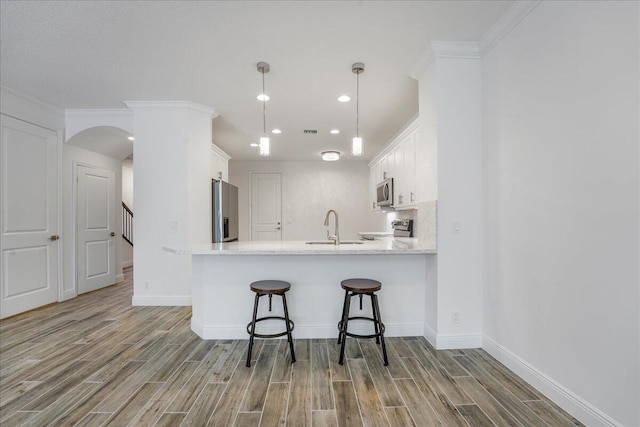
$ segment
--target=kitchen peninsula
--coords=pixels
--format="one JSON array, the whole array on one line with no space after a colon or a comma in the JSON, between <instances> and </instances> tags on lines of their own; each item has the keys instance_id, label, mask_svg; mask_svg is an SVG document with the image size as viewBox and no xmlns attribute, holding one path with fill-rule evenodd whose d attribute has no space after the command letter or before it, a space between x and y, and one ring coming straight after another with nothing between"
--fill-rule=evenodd
<instances>
[{"instance_id":1,"label":"kitchen peninsula","mask_svg":"<svg viewBox=\"0 0 640 427\"><path fill-rule=\"evenodd\" d=\"M379 294L380 307L387 336L423 336L424 331L427 288L434 285L435 250L411 238L388 238L371 241L345 242L338 245L322 243L310 244L303 241L256 241L217 243L189 249L163 248L170 253L192 256L192 330L205 339L247 339L246 326L250 319L254 295L249 289L249 284L256 280L275 279L289 281L292 286L287 295L289 314L295 325L294 338L337 338L337 326L344 297L340 282L346 278L364 277L381 281L383 286ZM370 299L364 297L362 314L356 314L360 305L353 299L351 315L371 316ZM281 322L263 324L262 333L279 332L282 328ZM353 321L354 331L370 331L370 324L363 325ZM282 310L279 299L274 299L274 311L279 314ZM267 316L268 304L261 304L259 316Z\"/></svg>"}]
</instances>

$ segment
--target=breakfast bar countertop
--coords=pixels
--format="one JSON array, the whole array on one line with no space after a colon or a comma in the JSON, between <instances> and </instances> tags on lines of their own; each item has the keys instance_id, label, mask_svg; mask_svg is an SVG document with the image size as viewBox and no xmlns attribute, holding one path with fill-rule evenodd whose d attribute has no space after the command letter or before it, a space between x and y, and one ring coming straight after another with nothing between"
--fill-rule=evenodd
<instances>
[{"instance_id":1,"label":"breakfast bar countertop","mask_svg":"<svg viewBox=\"0 0 640 427\"><path fill-rule=\"evenodd\" d=\"M338 245L322 243L315 241L311 244L305 241L239 241L209 244L185 248L162 247L166 251L180 255L342 255L411 254L433 254L437 253L436 249L425 245L416 238L385 237L370 241L345 241Z\"/></svg>"}]
</instances>

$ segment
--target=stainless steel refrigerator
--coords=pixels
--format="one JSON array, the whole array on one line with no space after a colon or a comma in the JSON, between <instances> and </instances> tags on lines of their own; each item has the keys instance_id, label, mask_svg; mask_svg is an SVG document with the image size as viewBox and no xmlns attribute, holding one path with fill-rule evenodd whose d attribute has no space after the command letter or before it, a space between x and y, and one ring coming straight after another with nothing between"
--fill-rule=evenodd
<instances>
[{"instance_id":1,"label":"stainless steel refrigerator","mask_svg":"<svg viewBox=\"0 0 640 427\"><path fill-rule=\"evenodd\" d=\"M226 182L214 179L212 182L212 231L212 241L215 243L233 241L238 239L238 188Z\"/></svg>"}]
</instances>

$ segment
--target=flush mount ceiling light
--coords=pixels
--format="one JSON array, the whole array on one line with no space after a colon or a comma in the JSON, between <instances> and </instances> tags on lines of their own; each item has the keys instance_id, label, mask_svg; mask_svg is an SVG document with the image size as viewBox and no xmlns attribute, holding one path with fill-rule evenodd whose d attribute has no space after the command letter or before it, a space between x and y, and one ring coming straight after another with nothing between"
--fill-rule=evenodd
<instances>
[{"instance_id":1,"label":"flush mount ceiling light","mask_svg":"<svg viewBox=\"0 0 640 427\"><path fill-rule=\"evenodd\" d=\"M266 102L263 102L263 134L259 140L259 156L270 156L270 141L266 133ZM264 75L270 71L270 67L268 63L264 62L259 62L257 65L257 69L262 75L262 94L266 97L263 99L267 100L268 98L266 95L265 86L265 82Z\"/></svg>"},{"instance_id":2,"label":"flush mount ceiling light","mask_svg":"<svg viewBox=\"0 0 640 427\"><path fill-rule=\"evenodd\" d=\"M350 96L345 94L338 97L338 101L344 103L348 102L352 99L351 98Z\"/></svg>"},{"instance_id":3,"label":"flush mount ceiling light","mask_svg":"<svg viewBox=\"0 0 640 427\"><path fill-rule=\"evenodd\" d=\"M341 131L337 129L333 129L329 132L332 134L339 134L340 132Z\"/></svg>"},{"instance_id":4,"label":"flush mount ceiling light","mask_svg":"<svg viewBox=\"0 0 640 427\"><path fill-rule=\"evenodd\" d=\"M134 137L132 136L128 136L128 138L127 139L131 141L134 141Z\"/></svg>"},{"instance_id":5,"label":"flush mount ceiling light","mask_svg":"<svg viewBox=\"0 0 640 427\"><path fill-rule=\"evenodd\" d=\"M321 153L322 159L322 160L327 161L335 161L339 160L340 156L340 152L336 151L325 151Z\"/></svg>"},{"instance_id":6,"label":"flush mount ceiling light","mask_svg":"<svg viewBox=\"0 0 640 427\"><path fill-rule=\"evenodd\" d=\"M352 156L361 156L363 151L363 141L361 137L359 137L359 75L364 72L365 68L363 63L357 62L352 65L352 72L356 74L357 85L356 90L356 135L352 141Z\"/></svg>"},{"instance_id":7,"label":"flush mount ceiling light","mask_svg":"<svg viewBox=\"0 0 640 427\"><path fill-rule=\"evenodd\" d=\"M258 94L257 99L260 101L266 101L270 100L270 97L264 93L259 95Z\"/></svg>"},{"instance_id":8,"label":"flush mount ceiling light","mask_svg":"<svg viewBox=\"0 0 640 427\"><path fill-rule=\"evenodd\" d=\"M250 146L253 147L257 147L260 145L257 143L251 143Z\"/></svg>"},{"instance_id":9,"label":"flush mount ceiling light","mask_svg":"<svg viewBox=\"0 0 640 427\"><path fill-rule=\"evenodd\" d=\"M279 129L276 128L272 130L272 133L275 134L280 134L283 132Z\"/></svg>"}]
</instances>

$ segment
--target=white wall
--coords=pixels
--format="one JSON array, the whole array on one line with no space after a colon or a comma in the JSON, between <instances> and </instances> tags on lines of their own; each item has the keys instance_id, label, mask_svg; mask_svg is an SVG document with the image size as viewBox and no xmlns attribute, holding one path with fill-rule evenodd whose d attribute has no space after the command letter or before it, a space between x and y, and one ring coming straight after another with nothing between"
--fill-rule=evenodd
<instances>
[{"instance_id":1,"label":"white wall","mask_svg":"<svg viewBox=\"0 0 640 427\"><path fill-rule=\"evenodd\" d=\"M121 172L122 164L121 160L112 158L64 143L62 172L63 178L63 237L63 285L64 299L75 297L77 293L77 286L75 278L76 264L76 252L74 234L75 221L74 208L74 195L75 187L73 183L76 164L113 171L115 176L114 191L114 205L111 214L115 221L114 228L118 234L121 229L121 207L120 203L122 186L121 181ZM122 280L122 239L115 239L116 273L116 280Z\"/></svg>"},{"instance_id":2,"label":"white wall","mask_svg":"<svg viewBox=\"0 0 640 427\"><path fill-rule=\"evenodd\" d=\"M191 262L189 256L177 256L163 251L162 246L185 247L210 242L211 230L211 193L210 188L212 155L211 148L211 123L213 109L188 102L177 101L173 102L129 102L125 103L134 111L134 129L135 133L134 156L135 205L134 252L135 261L133 305L189 305L191 301Z\"/></svg>"},{"instance_id":3,"label":"white wall","mask_svg":"<svg viewBox=\"0 0 640 427\"><path fill-rule=\"evenodd\" d=\"M250 200L250 172L282 172L282 211L283 219L282 240L326 240L326 228L323 224L326 213L329 209L334 209L339 213L341 239L354 240L358 238L357 231L374 231L385 230L386 215L379 213L372 213L370 208L369 191L369 167L365 161L310 162L284 161L240 161L230 160L229 182L239 187L239 240L250 240L249 206ZM333 231L333 218L329 227Z\"/></svg>"},{"instance_id":4,"label":"white wall","mask_svg":"<svg viewBox=\"0 0 640 427\"><path fill-rule=\"evenodd\" d=\"M135 216L133 196L133 159L125 159L122 163L122 201L133 211ZM123 267L128 267L133 265L133 247L122 238L122 263Z\"/></svg>"},{"instance_id":5,"label":"white wall","mask_svg":"<svg viewBox=\"0 0 640 427\"><path fill-rule=\"evenodd\" d=\"M639 289L639 152L639 67L638 2L542 2L483 58L484 117L486 152L486 233L488 253L485 259L484 326L484 346L589 425L640 426Z\"/></svg>"}]
</instances>

